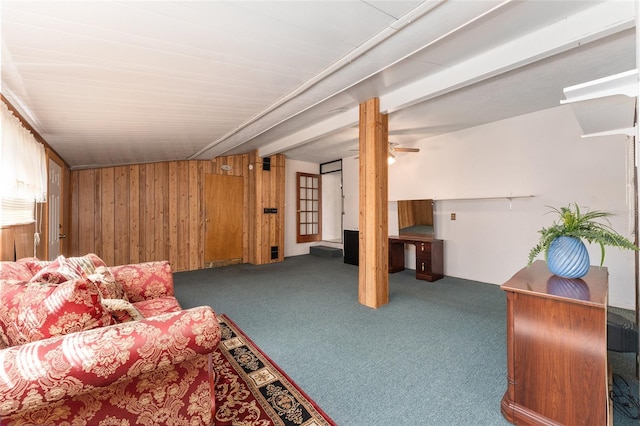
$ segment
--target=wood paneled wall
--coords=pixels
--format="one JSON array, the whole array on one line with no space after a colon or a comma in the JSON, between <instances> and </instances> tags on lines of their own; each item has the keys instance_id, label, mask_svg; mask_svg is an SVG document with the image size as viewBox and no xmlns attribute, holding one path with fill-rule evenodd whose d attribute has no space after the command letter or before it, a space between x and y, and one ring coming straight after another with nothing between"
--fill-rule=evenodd
<instances>
[{"instance_id":1,"label":"wood paneled wall","mask_svg":"<svg viewBox=\"0 0 640 426\"><path fill-rule=\"evenodd\" d=\"M180 271L200 269L204 267L204 176L209 173L242 176L245 180L245 219L246 247L243 252L245 262L264 263L264 257L254 255L264 250L255 236L268 232L251 224L256 222L255 207L262 205L253 201L258 191L263 192L265 186L259 173L251 173L249 164L257 171L259 158L254 153L216 158L211 161L191 160L121 166L71 171L71 227L70 238L71 254L77 256L90 252L96 253L109 265L125 264L156 260L169 260L174 271ZM281 192L280 198L284 199L284 179L279 188L272 188L277 192ZM220 165L231 165L231 170L222 170ZM272 232L283 233L283 227Z\"/></svg>"},{"instance_id":2,"label":"wood paneled wall","mask_svg":"<svg viewBox=\"0 0 640 426\"><path fill-rule=\"evenodd\" d=\"M31 222L31 224L19 225L2 228L0 228L0 261L11 261L25 257L30 257L34 256L34 240L35 224Z\"/></svg>"},{"instance_id":3,"label":"wood paneled wall","mask_svg":"<svg viewBox=\"0 0 640 426\"><path fill-rule=\"evenodd\" d=\"M285 157L281 155L274 155L270 157L270 170L264 170L263 161L254 150L250 155L250 162L252 166L249 193L250 191L249 209L252 213L249 229L249 238L254 244L250 250L248 262L255 264L262 264L284 261L284 219L285 197ZM277 209L277 213L265 213L264 208ZM272 251L273 247L277 247L277 254L272 260Z\"/></svg>"}]
</instances>

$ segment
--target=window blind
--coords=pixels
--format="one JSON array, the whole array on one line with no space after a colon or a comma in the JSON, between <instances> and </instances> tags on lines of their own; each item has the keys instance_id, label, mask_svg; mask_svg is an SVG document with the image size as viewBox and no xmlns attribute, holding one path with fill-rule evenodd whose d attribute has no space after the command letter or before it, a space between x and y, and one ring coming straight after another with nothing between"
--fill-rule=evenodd
<instances>
[{"instance_id":1,"label":"window blind","mask_svg":"<svg viewBox=\"0 0 640 426\"><path fill-rule=\"evenodd\" d=\"M2 227L35 222L34 209L36 200L43 203L46 199L47 183L46 156L44 147L21 123L4 102L0 102L0 126L2 138L0 140L0 223Z\"/></svg>"}]
</instances>

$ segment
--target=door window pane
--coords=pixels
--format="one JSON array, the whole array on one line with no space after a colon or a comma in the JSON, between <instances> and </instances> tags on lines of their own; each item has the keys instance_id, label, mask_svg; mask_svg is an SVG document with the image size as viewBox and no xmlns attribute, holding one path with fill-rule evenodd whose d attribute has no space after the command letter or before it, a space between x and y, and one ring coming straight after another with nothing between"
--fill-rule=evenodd
<instances>
[{"instance_id":1,"label":"door window pane","mask_svg":"<svg viewBox=\"0 0 640 426\"><path fill-rule=\"evenodd\" d=\"M297 199L298 221L298 227L299 233L297 237L297 242L320 241L321 223L321 214L320 209L321 205L320 194L320 175L301 173L297 173L297 180L299 183L297 190L298 195Z\"/></svg>"}]
</instances>

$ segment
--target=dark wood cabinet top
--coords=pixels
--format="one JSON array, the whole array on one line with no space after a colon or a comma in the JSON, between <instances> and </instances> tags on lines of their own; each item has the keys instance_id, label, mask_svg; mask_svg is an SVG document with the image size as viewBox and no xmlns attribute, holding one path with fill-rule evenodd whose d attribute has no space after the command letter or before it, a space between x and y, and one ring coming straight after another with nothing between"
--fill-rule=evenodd
<instances>
[{"instance_id":1,"label":"dark wood cabinet top","mask_svg":"<svg viewBox=\"0 0 640 426\"><path fill-rule=\"evenodd\" d=\"M548 269L545 261L537 260L531 266L523 268L501 286L502 290L522 293L535 294L536 296L557 299L564 299L576 303L601 307L607 304L608 271L606 267L591 266L588 273L584 277L575 279L562 278L552 274Z\"/></svg>"},{"instance_id":2,"label":"dark wood cabinet top","mask_svg":"<svg viewBox=\"0 0 640 426\"><path fill-rule=\"evenodd\" d=\"M389 240L393 242L404 243L427 242L441 241L430 236L428 236L417 234L404 234L399 236L395 235L396 236L389 236Z\"/></svg>"}]
</instances>

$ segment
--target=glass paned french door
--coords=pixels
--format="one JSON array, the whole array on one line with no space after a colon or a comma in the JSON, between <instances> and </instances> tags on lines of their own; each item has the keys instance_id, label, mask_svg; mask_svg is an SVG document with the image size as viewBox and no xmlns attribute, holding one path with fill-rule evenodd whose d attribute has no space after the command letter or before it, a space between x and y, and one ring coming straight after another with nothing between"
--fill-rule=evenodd
<instances>
[{"instance_id":1,"label":"glass paned french door","mask_svg":"<svg viewBox=\"0 0 640 426\"><path fill-rule=\"evenodd\" d=\"M296 174L297 182L297 243L317 241L321 239L322 230L321 225L321 182L320 175L297 172Z\"/></svg>"}]
</instances>

